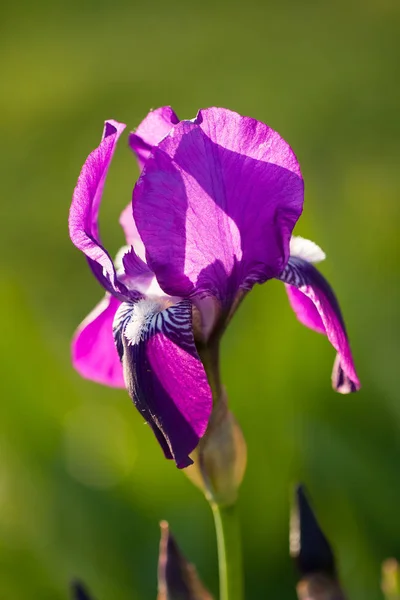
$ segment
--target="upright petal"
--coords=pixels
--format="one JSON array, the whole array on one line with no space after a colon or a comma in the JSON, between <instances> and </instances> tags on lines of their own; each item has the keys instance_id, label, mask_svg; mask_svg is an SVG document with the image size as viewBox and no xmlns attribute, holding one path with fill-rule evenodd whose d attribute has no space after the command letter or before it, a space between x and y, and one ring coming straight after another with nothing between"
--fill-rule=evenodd
<instances>
[{"instance_id":1,"label":"upright petal","mask_svg":"<svg viewBox=\"0 0 400 600\"><path fill-rule=\"evenodd\" d=\"M136 131L131 133L129 137L129 143L131 148L137 157L140 169L142 169L154 146L158 145L159 143L180 120L170 106L165 106L150 112L137 128Z\"/></svg>"},{"instance_id":2,"label":"upright petal","mask_svg":"<svg viewBox=\"0 0 400 600\"><path fill-rule=\"evenodd\" d=\"M345 326L338 302L329 284L321 274L310 262L298 257L290 257L289 262L279 278L285 282L291 305L299 320L308 327L316 331L326 334L329 340L338 353L335 363L332 378L333 387L339 392L344 393L354 392L361 387L356 373Z\"/></svg>"},{"instance_id":3,"label":"upright petal","mask_svg":"<svg viewBox=\"0 0 400 600\"><path fill-rule=\"evenodd\" d=\"M72 360L74 368L85 378L114 387L125 387L121 363L115 345L113 337L113 321L117 310L121 303L111 295L107 294L104 298L82 323L75 334L72 343Z\"/></svg>"},{"instance_id":4,"label":"upright petal","mask_svg":"<svg viewBox=\"0 0 400 600\"><path fill-rule=\"evenodd\" d=\"M225 305L231 303L238 287L250 288L253 284L280 275L288 259L291 232L302 210L303 196L303 183L298 163L289 145L274 131L265 124L224 109L212 108L200 111L194 122L183 121L176 125L154 150L146 163L146 168L134 189L133 206L135 221L146 248L147 261L165 292L171 295L186 296L190 294L214 295Z\"/></svg>"},{"instance_id":5,"label":"upright petal","mask_svg":"<svg viewBox=\"0 0 400 600\"><path fill-rule=\"evenodd\" d=\"M135 131L130 134L129 139L129 143L138 160L141 171L152 150L169 132L173 126L180 121L171 107L165 106L152 111L148 114ZM123 211L120 217L120 223L124 231L128 245L132 245L139 257L145 261L145 249L133 218L132 207L131 202Z\"/></svg>"},{"instance_id":6,"label":"upright petal","mask_svg":"<svg viewBox=\"0 0 400 600\"><path fill-rule=\"evenodd\" d=\"M98 225L98 214L103 190L108 169L114 153L118 139L126 125L113 121L106 121L101 143L88 157L81 171L73 196L69 217L69 231L71 239L75 246L85 254L95 275L106 290L123 299L124 295L129 296L124 285L118 280L112 259L108 253L101 244Z\"/></svg>"},{"instance_id":7,"label":"upright petal","mask_svg":"<svg viewBox=\"0 0 400 600\"><path fill-rule=\"evenodd\" d=\"M117 313L114 322L114 335L118 351L122 362L126 386L136 407L151 426L167 457L174 458L179 469L192 463L189 455L194 449L205 432L211 412L212 396L205 372L195 347L192 330L192 306L187 299L173 306L165 305L165 299L143 299L135 304L123 303Z\"/></svg>"}]
</instances>

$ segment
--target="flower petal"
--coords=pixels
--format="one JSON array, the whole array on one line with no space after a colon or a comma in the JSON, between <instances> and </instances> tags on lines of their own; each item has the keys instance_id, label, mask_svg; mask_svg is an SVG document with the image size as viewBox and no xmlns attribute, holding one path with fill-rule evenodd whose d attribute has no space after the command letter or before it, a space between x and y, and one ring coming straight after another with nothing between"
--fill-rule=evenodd
<instances>
[{"instance_id":1,"label":"flower petal","mask_svg":"<svg viewBox=\"0 0 400 600\"><path fill-rule=\"evenodd\" d=\"M180 121L171 107L165 106L150 112L134 132L129 135L129 143L131 148L136 155L138 160L141 171L153 147L157 145L169 132L173 126ZM133 246L139 257L145 260L145 249L133 218L132 207L131 202L123 211L120 217L120 223L124 231L126 238L128 244Z\"/></svg>"},{"instance_id":2,"label":"flower petal","mask_svg":"<svg viewBox=\"0 0 400 600\"><path fill-rule=\"evenodd\" d=\"M122 304L114 319L114 337L123 366L126 385L135 405L151 426L163 448L167 458L174 458L179 469L192 463L189 455L194 449L205 432L211 412L212 396L205 372L195 347L192 330L192 307L190 301L184 300L173 306L165 307L160 300L144 299L134 304L126 303Z\"/></svg>"},{"instance_id":3,"label":"flower petal","mask_svg":"<svg viewBox=\"0 0 400 600\"><path fill-rule=\"evenodd\" d=\"M361 388L355 369L344 322L337 300L329 284L317 269L310 263L298 257L291 257L280 278L286 285L290 302L300 322L314 330L326 334L329 340L338 353L334 368L332 379L333 387L341 393L353 392Z\"/></svg>"},{"instance_id":4,"label":"flower petal","mask_svg":"<svg viewBox=\"0 0 400 600\"><path fill-rule=\"evenodd\" d=\"M215 296L225 305L231 303L239 287L250 288L256 282L262 282L281 273L289 257L289 243L293 227L301 213L303 200L303 183L298 163L290 147L279 135L265 124L224 109L213 108L201 111L193 122L183 121L176 125L154 150L146 163L146 168L134 189L133 206L135 221L146 248L147 262L155 273L162 289L170 295L186 296L195 293Z\"/></svg>"},{"instance_id":5,"label":"flower petal","mask_svg":"<svg viewBox=\"0 0 400 600\"><path fill-rule=\"evenodd\" d=\"M136 131L131 133L129 137L129 143L131 148L136 155L138 160L140 169L142 169L154 146L158 145L159 143L180 120L170 106L165 106L150 112L137 128Z\"/></svg>"},{"instance_id":6,"label":"flower petal","mask_svg":"<svg viewBox=\"0 0 400 600\"><path fill-rule=\"evenodd\" d=\"M118 280L113 262L108 253L101 244L98 225L98 214L103 190L108 169L114 153L118 139L125 128L124 124L113 121L106 121L101 143L88 157L81 171L73 196L69 217L69 230L71 239L75 246L85 254L94 274L106 290L122 299L129 299L129 295L124 285Z\"/></svg>"},{"instance_id":7,"label":"flower petal","mask_svg":"<svg viewBox=\"0 0 400 600\"><path fill-rule=\"evenodd\" d=\"M114 387L125 387L121 363L115 345L113 337L113 321L117 310L121 303L111 295L107 294L104 298L82 323L75 334L72 344L72 360L74 368L85 378Z\"/></svg>"}]
</instances>

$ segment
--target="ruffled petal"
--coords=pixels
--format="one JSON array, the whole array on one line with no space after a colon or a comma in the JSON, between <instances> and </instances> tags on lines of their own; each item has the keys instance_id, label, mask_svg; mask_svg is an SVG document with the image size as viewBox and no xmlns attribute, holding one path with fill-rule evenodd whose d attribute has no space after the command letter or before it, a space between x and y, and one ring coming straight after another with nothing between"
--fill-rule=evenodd
<instances>
[{"instance_id":1,"label":"ruffled petal","mask_svg":"<svg viewBox=\"0 0 400 600\"><path fill-rule=\"evenodd\" d=\"M72 344L72 360L74 368L84 377L99 383L115 387L125 387L121 363L115 345L113 335L113 321L117 310L121 303L111 295L107 294L104 298L81 324L74 336Z\"/></svg>"},{"instance_id":2,"label":"ruffled petal","mask_svg":"<svg viewBox=\"0 0 400 600\"><path fill-rule=\"evenodd\" d=\"M85 254L94 274L106 290L122 299L129 299L129 295L124 285L118 280L113 262L110 256L101 244L98 225L98 214L103 190L108 169L114 153L118 139L125 128L124 124L113 121L106 121L101 143L88 157L81 171L73 196L69 217L69 231L71 239L75 246Z\"/></svg>"},{"instance_id":3,"label":"ruffled petal","mask_svg":"<svg viewBox=\"0 0 400 600\"><path fill-rule=\"evenodd\" d=\"M152 150L170 131L180 120L170 106L166 106L157 109L150 112L137 128L136 131L131 133L129 137L129 143L131 148L137 157L140 169L142 169Z\"/></svg>"},{"instance_id":4,"label":"ruffled petal","mask_svg":"<svg viewBox=\"0 0 400 600\"><path fill-rule=\"evenodd\" d=\"M347 393L356 391L361 387L357 376L343 318L336 298L329 284L317 269L309 262L297 257L291 257L280 278L286 285L291 305L299 320L308 327L316 331L326 334L329 340L338 353L335 363L332 378L333 387L339 392Z\"/></svg>"},{"instance_id":5,"label":"ruffled petal","mask_svg":"<svg viewBox=\"0 0 400 600\"><path fill-rule=\"evenodd\" d=\"M289 145L274 131L265 124L224 109L213 108L200 111L194 122L183 121L176 125L154 150L146 163L146 167L134 190L133 207L135 221L146 248L147 262L156 275L162 289L170 295L187 296L191 294L215 295L224 306L231 303L239 287L250 289L255 282L262 282L281 273L289 257L289 243L293 227L301 213L303 201L303 183L298 163Z\"/></svg>"},{"instance_id":6,"label":"ruffled petal","mask_svg":"<svg viewBox=\"0 0 400 600\"><path fill-rule=\"evenodd\" d=\"M194 449L205 432L211 412L212 396L205 371L195 348L192 330L192 307L190 301L184 300L173 306L165 307L165 300L144 299L135 304L123 303L117 313L114 322L114 333L116 345L122 362L126 386L136 407L150 425L168 458L174 458L178 467L183 468L192 463L189 455Z\"/></svg>"}]
</instances>

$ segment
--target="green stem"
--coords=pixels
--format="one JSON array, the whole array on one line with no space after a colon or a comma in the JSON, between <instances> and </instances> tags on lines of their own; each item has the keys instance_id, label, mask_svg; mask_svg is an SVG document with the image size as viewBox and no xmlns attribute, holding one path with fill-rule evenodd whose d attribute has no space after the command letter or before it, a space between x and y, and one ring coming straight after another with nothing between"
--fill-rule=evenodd
<instances>
[{"instance_id":1,"label":"green stem","mask_svg":"<svg viewBox=\"0 0 400 600\"><path fill-rule=\"evenodd\" d=\"M239 522L235 506L219 506L212 503L217 540L219 569L220 589L220 600L243 600L243 581L240 530Z\"/></svg>"}]
</instances>

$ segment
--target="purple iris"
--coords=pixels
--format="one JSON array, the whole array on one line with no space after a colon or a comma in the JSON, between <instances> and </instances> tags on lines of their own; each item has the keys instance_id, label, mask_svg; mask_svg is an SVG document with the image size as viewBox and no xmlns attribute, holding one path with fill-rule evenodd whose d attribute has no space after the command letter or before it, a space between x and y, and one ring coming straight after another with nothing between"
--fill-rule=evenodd
<instances>
[{"instance_id":1,"label":"purple iris","mask_svg":"<svg viewBox=\"0 0 400 600\"><path fill-rule=\"evenodd\" d=\"M289 145L267 125L222 108L202 109L193 121L180 121L170 107L163 107L150 113L128 140L143 172L134 189L132 203L123 211L120 221L125 233L127 243L114 262L101 244L98 227L98 212L107 172L119 137L126 125L107 120L100 145L90 154L83 167L73 197L69 220L70 236L76 247L85 253L92 271L106 291L106 296L80 326L73 340L73 364L82 376L107 385L126 387L137 408L152 428L167 457L174 458L179 468L191 463L189 456L206 430L212 408L212 393L199 351L218 345L218 340L242 297L254 284L277 278L285 282L292 306L301 322L315 330L325 333L337 352L333 384L337 390L344 393L356 390L359 386L340 309L331 288L312 264L325 257L313 242L292 237L292 231L302 211L303 201L303 182L298 162Z\"/></svg>"}]
</instances>

